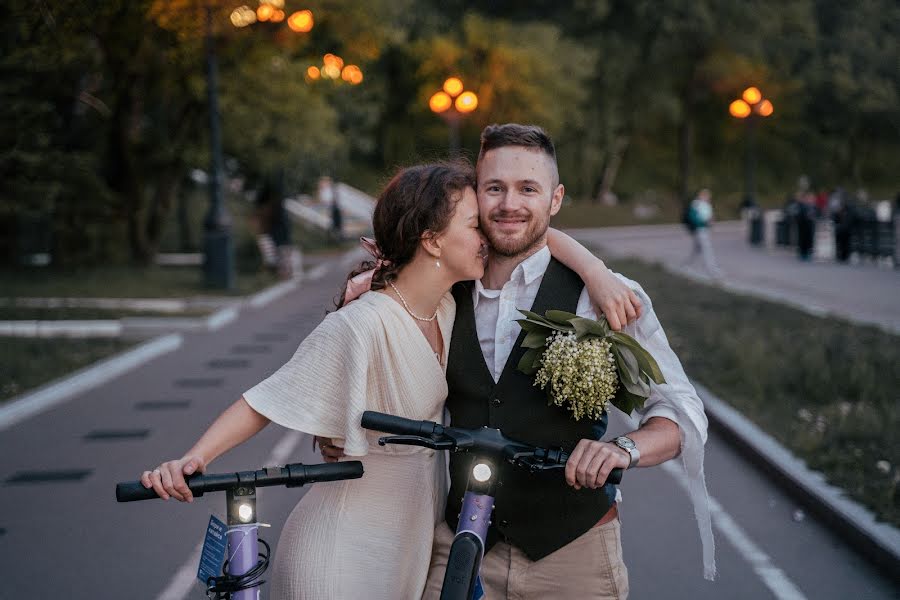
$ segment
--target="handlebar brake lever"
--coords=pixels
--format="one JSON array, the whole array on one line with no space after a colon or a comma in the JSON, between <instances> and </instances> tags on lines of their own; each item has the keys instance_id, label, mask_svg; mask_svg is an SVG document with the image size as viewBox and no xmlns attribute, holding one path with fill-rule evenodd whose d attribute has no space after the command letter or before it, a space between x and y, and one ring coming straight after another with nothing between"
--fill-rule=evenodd
<instances>
[{"instance_id":1,"label":"handlebar brake lever","mask_svg":"<svg viewBox=\"0 0 900 600\"><path fill-rule=\"evenodd\" d=\"M420 446L438 450L452 450L454 446L453 442L449 440L429 438L424 436L402 435L397 436L390 436L380 437L378 441L379 445L383 446L387 444L407 445Z\"/></svg>"}]
</instances>

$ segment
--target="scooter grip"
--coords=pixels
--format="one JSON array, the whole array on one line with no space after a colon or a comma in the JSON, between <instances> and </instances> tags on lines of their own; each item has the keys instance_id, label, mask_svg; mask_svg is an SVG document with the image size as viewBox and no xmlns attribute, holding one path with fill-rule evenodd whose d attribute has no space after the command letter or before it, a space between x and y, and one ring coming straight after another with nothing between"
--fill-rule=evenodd
<instances>
[{"instance_id":1,"label":"scooter grip","mask_svg":"<svg viewBox=\"0 0 900 600\"><path fill-rule=\"evenodd\" d=\"M132 481L128 482L121 482L116 485L116 498L118 502L127 502L154 499L159 497L153 488L145 488L140 481Z\"/></svg>"},{"instance_id":2,"label":"scooter grip","mask_svg":"<svg viewBox=\"0 0 900 600\"><path fill-rule=\"evenodd\" d=\"M361 422L362 427L368 429L376 431L401 435L423 435L427 436L433 434L436 423L428 421L418 421L397 416L373 411L364 411Z\"/></svg>"},{"instance_id":3,"label":"scooter grip","mask_svg":"<svg viewBox=\"0 0 900 600\"><path fill-rule=\"evenodd\" d=\"M334 481L359 478L363 476L364 472L363 465L360 461L343 461L343 462L319 464L307 465L302 465L304 472L304 482L309 483L327 481ZM294 465L289 465L292 477L294 473Z\"/></svg>"},{"instance_id":4,"label":"scooter grip","mask_svg":"<svg viewBox=\"0 0 900 600\"><path fill-rule=\"evenodd\" d=\"M616 485L620 484L624 473L624 469L619 468L612 469L607 478L606 483L608 483Z\"/></svg>"}]
</instances>

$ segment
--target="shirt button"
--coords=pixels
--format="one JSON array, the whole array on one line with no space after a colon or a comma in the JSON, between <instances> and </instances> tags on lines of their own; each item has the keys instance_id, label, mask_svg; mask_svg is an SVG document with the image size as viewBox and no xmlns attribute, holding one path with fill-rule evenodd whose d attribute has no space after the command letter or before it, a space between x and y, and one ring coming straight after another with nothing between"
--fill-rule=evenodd
<instances>
[{"instance_id":1,"label":"shirt button","mask_svg":"<svg viewBox=\"0 0 900 600\"><path fill-rule=\"evenodd\" d=\"M491 401L492 405L496 407L498 407L502 404L502 400L498 398L493 398Z\"/></svg>"},{"instance_id":2,"label":"shirt button","mask_svg":"<svg viewBox=\"0 0 900 600\"><path fill-rule=\"evenodd\" d=\"M508 520L504 520L506 519L502 520L501 520L499 525L503 528L507 528L509 525L509 524Z\"/></svg>"}]
</instances>

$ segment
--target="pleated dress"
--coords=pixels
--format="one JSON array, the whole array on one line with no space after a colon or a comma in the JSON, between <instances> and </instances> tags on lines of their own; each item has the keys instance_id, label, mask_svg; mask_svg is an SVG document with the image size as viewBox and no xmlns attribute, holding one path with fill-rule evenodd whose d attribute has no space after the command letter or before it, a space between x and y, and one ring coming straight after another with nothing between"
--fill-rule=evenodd
<instances>
[{"instance_id":1,"label":"pleated dress","mask_svg":"<svg viewBox=\"0 0 900 600\"><path fill-rule=\"evenodd\" d=\"M288 517L276 548L272 573L272 595L278 600L420 599L427 576L435 526L443 517L447 488L445 453L412 446L378 446L379 433L363 429L359 423L364 410L374 410L413 419L442 420L447 391L445 368L456 306L449 292L440 302L437 319L445 344L440 362L414 320L396 300L380 292L367 292L340 310L330 313L299 347L293 357L275 373L245 393L244 398L258 412L280 425L314 435L329 437L345 450L346 460L361 460L366 471L362 479L314 484Z\"/></svg>"}]
</instances>

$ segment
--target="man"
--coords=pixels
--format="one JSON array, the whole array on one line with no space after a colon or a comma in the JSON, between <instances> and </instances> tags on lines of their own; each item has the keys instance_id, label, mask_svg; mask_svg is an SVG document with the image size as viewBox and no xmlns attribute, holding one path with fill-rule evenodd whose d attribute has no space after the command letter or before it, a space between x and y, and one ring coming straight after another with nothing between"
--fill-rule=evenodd
<instances>
[{"instance_id":1,"label":"man","mask_svg":"<svg viewBox=\"0 0 900 600\"><path fill-rule=\"evenodd\" d=\"M564 476L536 476L508 466L501 467L494 515L481 572L486 598L577 598L582 597L627 598L628 576L622 560L615 487L604 483L611 469L655 465L675 457L690 446L692 468L702 479L702 445L705 441L706 421L699 399L672 351L647 298L640 286L623 278L636 291L644 309L640 319L626 328L658 361L668 384L655 387L642 412L640 428L617 439L617 443L599 441L606 432L606 417L594 423L573 420L565 409L549 405L544 391L533 385L533 378L516 370L522 354L518 307L540 312L553 308L596 319L580 278L550 256L546 240L550 217L559 211L565 190L559 181L554 147L549 137L538 127L509 124L485 128L477 166L477 190L482 229L492 248L483 280L454 287L457 314L449 350L447 373L449 393L447 403L453 425L464 427L496 426L509 437L542 446L561 446L572 452ZM438 598L468 476L468 457L454 454L450 461L451 488L444 522L436 528L432 563L424 599Z\"/></svg>"}]
</instances>

